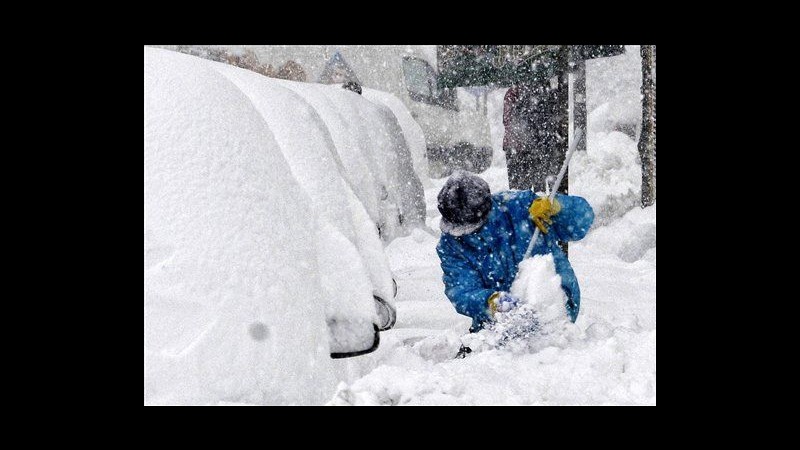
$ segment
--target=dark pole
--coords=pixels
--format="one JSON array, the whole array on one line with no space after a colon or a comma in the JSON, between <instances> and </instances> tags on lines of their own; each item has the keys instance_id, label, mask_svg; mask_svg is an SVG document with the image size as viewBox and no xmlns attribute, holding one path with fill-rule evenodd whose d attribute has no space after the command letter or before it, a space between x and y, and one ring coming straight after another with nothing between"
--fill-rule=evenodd
<instances>
[{"instance_id":1,"label":"dark pole","mask_svg":"<svg viewBox=\"0 0 800 450\"><path fill-rule=\"evenodd\" d=\"M558 89L556 113L552 119L558 122L555 129L558 139L555 140L557 147L551 168L556 168L550 171L553 176L556 176L565 159L568 148L569 118L569 72L570 46L564 45L559 49L556 61L557 67L556 73L558 78ZM569 179L569 171L567 170L558 191L564 194L568 194ZM559 244L568 258L568 242L560 242Z\"/></svg>"},{"instance_id":2,"label":"dark pole","mask_svg":"<svg viewBox=\"0 0 800 450\"><path fill-rule=\"evenodd\" d=\"M573 74L573 105L574 109L573 118L574 130L580 129L583 130L583 136L586 136L587 117L586 100L586 61L581 58L574 62L575 66ZM586 139L581 139L576 146L576 151L586 151Z\"/></svg>"},{"instance_id":3,"label":"dark pole","mask_svg":"<svg viewBox=\"0 0 800 450\"><path fill-rule=\"evenodd\" d=\"M655 45L641 45L642 69L642 127L638 147L640 158L642 162L642 207L650 206L655 202L656 194L656 100L654 75L655 65Z\"/></svg>"},{"instance_id":4,"label":"dark pole","mask_svg":"<svg viewBox=\"0 0 800 450\"><path fill-rule=\"evenodd\" d=\"M570 46L560 46L556 56L556 69L555 73L558 79L556 95L554 98L556 103L553 116L555 137L551 142L557 147L551 150L553 157L551 161L550 174L555 176L563 163L568 149L569 115L569 79L568 75L570 50ZM568 193L568 170L559 188L559 192L566 194Z\"/></svg>"}]
</instances>

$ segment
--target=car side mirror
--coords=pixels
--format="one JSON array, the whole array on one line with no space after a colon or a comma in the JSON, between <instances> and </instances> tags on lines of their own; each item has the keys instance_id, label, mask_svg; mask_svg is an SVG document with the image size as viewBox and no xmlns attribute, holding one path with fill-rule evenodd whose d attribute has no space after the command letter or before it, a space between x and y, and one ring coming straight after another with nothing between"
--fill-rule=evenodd
<instances>
[{"instance_id":1,"label":"car side mirror","mask_svg":"<svg viewBox=\"0 0 800 450\"><path fill-rule=\"evenodd\" d=\"M377 349L380 343L379 330L378 326L375 324L356 323L352 321L331 319L333 320L328 320L330 357L334 359L353 357L370 353Z\"/></svg>"},{"instance_id":2,"label":"car side mirror","mask_svg":"<svg viewBox=\"0 0 800 450\"><path fill-rule=\"evenodd\" d=\"M331 319L327 321L329 333L330 357L336 359L358 356L370 353L378 348L380 340L379 332L391 329L396 324L396 308L380 297L373 295L379 324L373 324L352 320Z\"/></svg>"}]
</instances>

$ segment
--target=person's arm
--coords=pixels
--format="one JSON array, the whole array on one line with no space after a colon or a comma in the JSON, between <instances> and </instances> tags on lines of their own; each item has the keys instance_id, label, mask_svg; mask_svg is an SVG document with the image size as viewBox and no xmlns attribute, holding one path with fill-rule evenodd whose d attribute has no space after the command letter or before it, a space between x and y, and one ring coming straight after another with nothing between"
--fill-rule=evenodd
<instances>
[{"instance_id":1,"label":"person's arm","mask_svg":"<svg viewBox=\"0 0 800 450\"><path fill-rule=\"evenodd\" d=\"M558 193L555 197L557 203L555 207L558 211L549 216L550 223L545 225L548 233L553 233L559 241L574 241L582 239L588 232L594 220L594 211L583 197L568 195ZM531 208L533 202L540 197L530 191L522 191L515 200L517 203L515 216L523 217L533 220Z\"/></svg>"},{"instance_id":2,"label":"person's arm","mask_svg":"<svg viewBox=\"0 0 800 450\"><path fill-rule=\"evenodd\" d=\"M458 313L468 316L479 322L485 322L491 319L487 300L496 291L484 288L481 274L470 265L469 261L465 258L460 249L448 241L443 241L436 247L440 258L446 295L453 305Z\"/></svg>"},{"instance_id":3,"label":"person's arm","mask_svg":"<svg viewBox=\"0 0 800 450\"><path fill-rule=\"evenodd\" d=\"M576 241L582 239L588 232L594 220L594 214L593 210L587 201L583 197L561 194L556 194L555 198L561 206L561 210L556 214L552 216L552 225L549 230L554 233L559 240L564 241Z\"/></svg>"}]
</instances>

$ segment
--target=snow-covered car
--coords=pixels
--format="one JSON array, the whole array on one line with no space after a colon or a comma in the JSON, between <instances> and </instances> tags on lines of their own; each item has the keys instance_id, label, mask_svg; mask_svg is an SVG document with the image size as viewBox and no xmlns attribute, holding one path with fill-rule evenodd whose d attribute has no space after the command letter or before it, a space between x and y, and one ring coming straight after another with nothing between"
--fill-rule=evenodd
<instances>
[{"instance_id":1,"label":"snow-covered car","mask_svg":"<svg viewBox=\"0 0 800 450\"><path fill-rule=\"evenodd\" d=\"M304 98L273 79L248 70L216 62L210 62L211 66L234 84L249 98L268 126L291 169L292 175L297 179L312 202L312 208L328 221L355 246L359 253L370 280L381 320L379 327L381 331L391 328L397 318L393 300L396 293L396 285L393 279L378 231L361 202L343 177L345 172L328 129L322 118ZM343 119L351 129L363 126L351 116ZM361 102L357 96L345 100Z\"/></svg>"},{"instance_id":2,"label":"snow-covered car","mask_svg":"<svg viewBox=\"0 0 800 450\"><path fill-rule=\"evenodd\" d=\"M381 238L387 243L397 237L409 235L412 229L425 224L425 200L423 186L414 169L414 163L401 127L391 109L380 103L372 102L353 92L336 85L326 85L314 83L301 83L283 80L273 80L300 95L319 115L327 127L343 171L343 175L365 207L370 216L377 225Z\"/></svg>"},{"instance_id":3,"label":"snow-covered car","mask_svg":"<svg viewBox=\"0 0 800 450\"><path fill-rule=\"evenodd\" d=\"M438 178L448 176L453 170L459 168L482 173L489 165L493 154L487 109L488 89L465 88L443 89L438 86L440 57L436 45L279 45L257 46L219 45L166 45L162 47L220 61L224 58L234 61L241 60L244 66L268 72L273 68L289 66L298 69L296 78L323 84L341 85L348 82L389 94L397 100L423 131L425 166L429 171L424 175ZM279 78L285 78L288 74L276 74Z\"/></svg>"},{"instance_id":4,"label":"snow-covered car","mask_svg":"<svg viewBox=\"0 0 800 450\"><path fill-rule=\"evenodd\" d=\"M402 101L398 97L391 93L368 88L362 86L362 93L363 97L375 103L385 106L390 109L396 118L403 132L407 146L411 154L413 166L416 173L421 182L424 189L427 189L433 186L429 172L428 162L426 154L426 142L423 130Z\"/></svg>"},{"instance_id":5,"label":"snow-covered car","mask_svg":"<svg viewBox=\"0 0 800 450\"><path fill-rule=\"evenodd\" d=\"M392 282L373 220L357 189L370 186L339 175L357 173L343 163L341 155L370 150L381 152L364 162L376 169L364 173L374 188L382 184L387 192L371 205L383 220L385 232L397 235L423 218L404 200L421 201L424 218L424 200L407 193L420 180L411 174L411 183L399 182L409 174L386 174L405 157L391 156L387 143L395 142L397 120L389 121L380 108L353 93L330 86L314 87L339 103L322 111L298 101L298 95L257 74L260 80L196 57L145 47L145 402L149 404L192 404L231 401L277 404L316 404L331 394L338 379L330 357L356 355L376 349L380 329L392 326ZM338 147L333 122L353 134L346 152ZM291 120L282 119L270 109L273 104ZM387 214L389 203L397 205L397 215ZM325 115L332 112L340 115L334 121ZM375 296L380 294L384 304L376 304Z\"/></svg>"}]
</instances>

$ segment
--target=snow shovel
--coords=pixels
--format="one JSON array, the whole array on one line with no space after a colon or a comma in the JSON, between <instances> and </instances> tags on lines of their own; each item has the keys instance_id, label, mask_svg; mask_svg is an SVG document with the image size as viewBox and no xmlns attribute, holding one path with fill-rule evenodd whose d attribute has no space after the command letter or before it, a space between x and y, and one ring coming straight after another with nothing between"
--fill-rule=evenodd
<instances>
[{"instance_id":1,"label":"snow shovel","mask_svg":"<svg viewBox=\"0 0 800 450\"><path fill-rule=\"evenodd\" d=\"M569 147L564 161L549 195L548 199L552 202L558 190L569 165L569 163L578 143L583 137L583 130L579 128L576 128L574 134L574 139ZM525 253L523 260L530 257L533 247L540 233L540 230L537 226Z\"/></svg>"}]
</instances>

